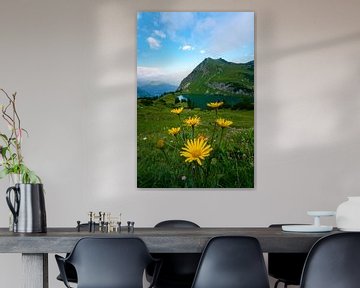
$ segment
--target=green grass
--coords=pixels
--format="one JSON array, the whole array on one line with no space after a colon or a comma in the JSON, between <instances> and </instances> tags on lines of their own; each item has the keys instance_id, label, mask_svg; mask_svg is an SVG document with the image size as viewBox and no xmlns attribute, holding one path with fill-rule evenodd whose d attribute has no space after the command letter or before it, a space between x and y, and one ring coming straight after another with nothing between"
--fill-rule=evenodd
<instances>
[{"instance_id":1,"label":"green grass","mask_svg":"<svg viewBox=\"0 0 360 288\"><path fill-rule=\"evenodd\" d=\"M220 109L217 116L214 110L186 109L178 116L170 112L174 105L174 96L169 95L155 101L151 104L138 100L137 149L137 180L139 188L254 188L254 110L235 111L228 109ZM207 138L209 143L213 149L209 157L206 157L201 166L195 163L185 163L185 158L179 155L185 140L192 138L192 131L190 127L184 127L182 120L195 115L201 118L201 124L195 128L195 137L201 135ZM229 128L225 128L221 139L221 128L215 127L214 120L220 117L234 122ZM183 132L176 137L168 134L168 129L180 126ZM166 143L162 149L157 148L157 143L161 138Z\"/></svg>"},{"instance_id":2,"label":"green grass","mask_svg":"<svg viewBox=\"0 0 360 288\"><path fill-rule=\"evenodd\" d=\"M249 94L253 95L254 87L254 65L228 62L218 59L213 59L207 58L194 69L190 75L190 79L186 79L188 84L186 87L181 87L182 93L199 94L217 94L220 90L222 94L231 94L233 93L235 88L243 92L240 94ZM222 89L217 86L217 84L225 84L234 89Z\"/></svg>"}]
</instances>

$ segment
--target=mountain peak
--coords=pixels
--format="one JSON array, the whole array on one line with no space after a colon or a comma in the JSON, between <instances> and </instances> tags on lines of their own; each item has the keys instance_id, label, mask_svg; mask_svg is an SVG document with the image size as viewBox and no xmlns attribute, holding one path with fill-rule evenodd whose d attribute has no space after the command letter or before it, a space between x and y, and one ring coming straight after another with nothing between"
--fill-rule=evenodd
<instances>
[{"instance_id":1,"label":"mountain peak","mask_svg":"<svg viewBox=\"0 0 360 288\"><path fill-rule=\"evenodd\" d=\"M205 58L202 62L217 62L232 63L230 62L229 62L222 58L221 57L217 59L209 57Z\"/></svg>"},{"instance_id":2,"label":"mountain peak","mask_svg":"<svg viewBox=\"0 0 360 288\"><path fill-rule=\"evenodd\" d=\"M209 57L204 59L201 63L197 65L189 75L182 80L177 90L183 93L198 94L225 94L230 95L249 94L253 93L254 79L254 71L253 62L243 63L245 64L229 62L222 58L214 59Z\"/></svg>"}]
</instances>

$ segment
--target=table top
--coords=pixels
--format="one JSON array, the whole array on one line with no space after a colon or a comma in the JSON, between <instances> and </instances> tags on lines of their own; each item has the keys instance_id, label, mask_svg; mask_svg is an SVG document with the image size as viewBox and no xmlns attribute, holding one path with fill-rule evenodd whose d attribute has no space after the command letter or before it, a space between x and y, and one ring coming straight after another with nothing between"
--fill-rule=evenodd
<instances>
[{"instance_id":1,"label":"table top","mask_svg":"<svg viewBox=\"0 0 360 288\"><path fill-rule=\"evenodd\" d=\"M150 252L155 253L201 253L209 239L216 236L231 235L251 236L258 239L262 248L263 252L292 252L297 253L304 252L308 252L314 243L322 237L330 234L339 233L336 229L331 232L325 233L307 233L283 232L280 227L258 227L256 228L230 227L227 228L135 228L133 232L128 232L126 227L120 232L105 233L100 231L94 232L84 231L78 232L76 228L48 228L48 233L29 233L25 234L19 233L9 232L7 228L0 228L0 253L61 253L70 252L79 239L85 237L139 237L145 242Z\"/></svg>"}]
</instances>

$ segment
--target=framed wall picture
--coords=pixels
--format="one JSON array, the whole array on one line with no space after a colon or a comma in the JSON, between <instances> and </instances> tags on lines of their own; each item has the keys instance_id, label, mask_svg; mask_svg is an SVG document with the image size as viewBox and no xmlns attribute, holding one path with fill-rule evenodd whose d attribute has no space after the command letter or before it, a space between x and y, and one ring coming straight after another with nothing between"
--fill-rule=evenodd
<instances>
[{"instance_id":1,"label":"framed wall picture","mask_svg":"<svg viewBox=\"0 0 360 288\"><path fill-rule=\"evenodd\" d=\"M254 188L254 112L255 108L254 93L254 12L138 12L137 18L137 188Z\"/></svg>"}]
</instances>

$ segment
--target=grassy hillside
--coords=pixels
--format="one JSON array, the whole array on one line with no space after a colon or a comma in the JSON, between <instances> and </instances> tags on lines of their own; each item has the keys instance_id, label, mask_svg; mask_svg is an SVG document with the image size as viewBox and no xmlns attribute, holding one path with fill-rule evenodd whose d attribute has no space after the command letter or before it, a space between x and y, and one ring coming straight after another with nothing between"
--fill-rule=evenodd
<instances>
[{"instance_id":1,"label":"grassy hillside","mask_svg":"<svg viewBox=\"0 0 360 288\"><path fill-rule=\"evenodd\" d=\"M178 89L178 91L182 93L199 94L211 94L234 95L253 95L254 89L254 62L252 61L244 64L228 62L223 59L217 59L207 58L199 64L181 83Z\"/></svg>"}]
</instances>

